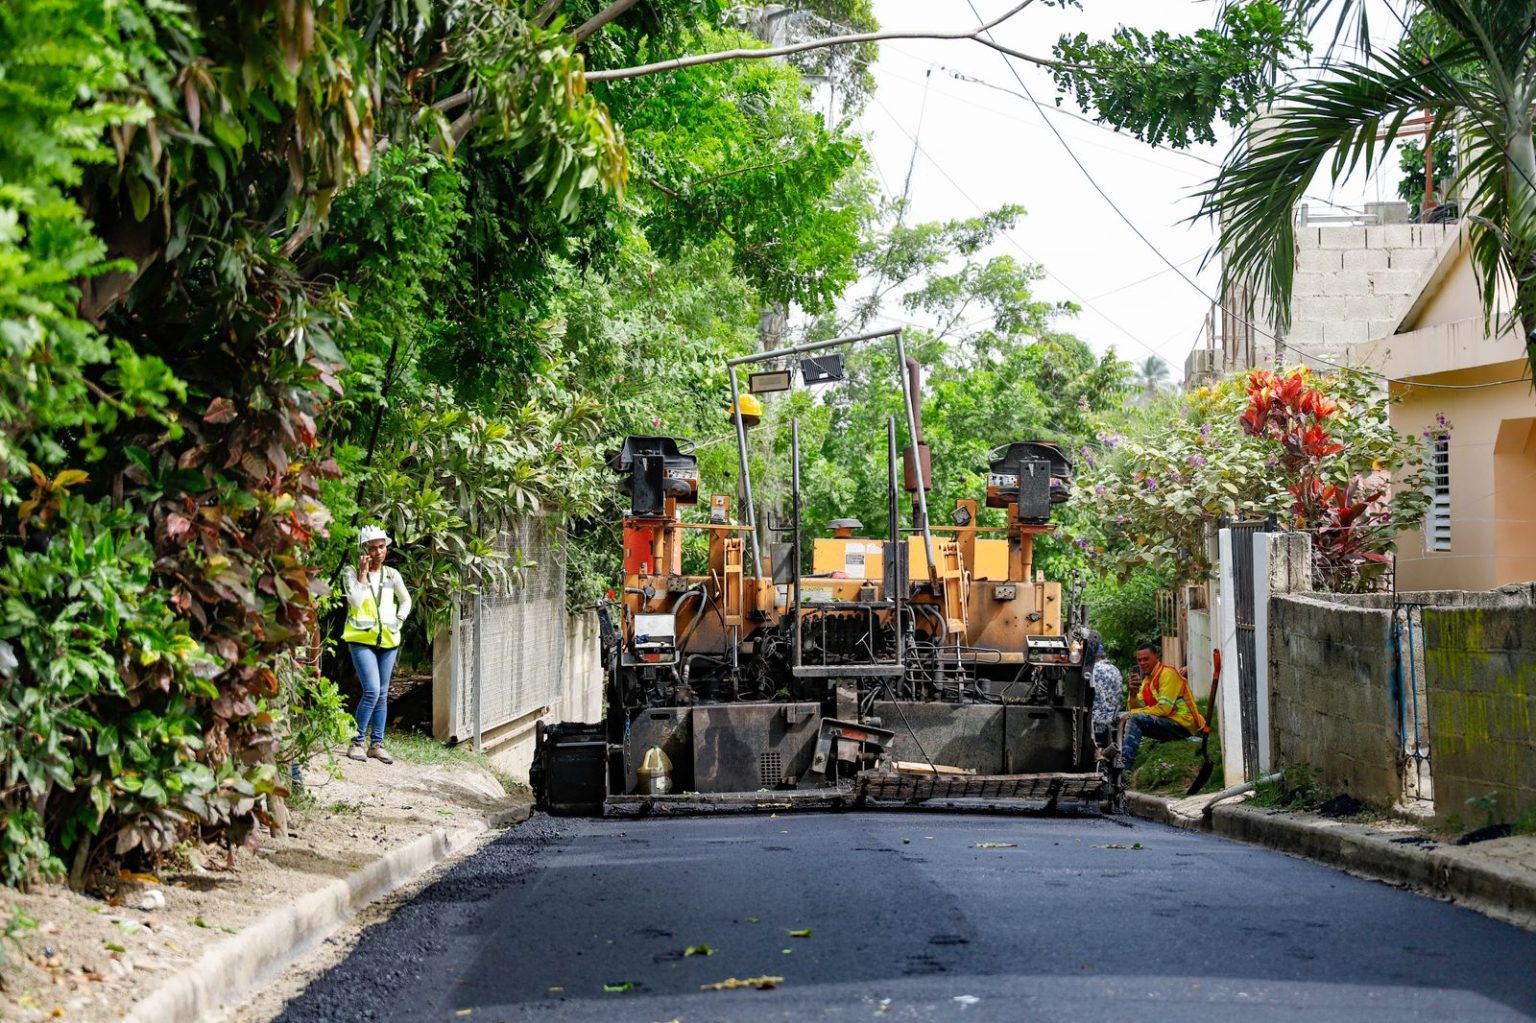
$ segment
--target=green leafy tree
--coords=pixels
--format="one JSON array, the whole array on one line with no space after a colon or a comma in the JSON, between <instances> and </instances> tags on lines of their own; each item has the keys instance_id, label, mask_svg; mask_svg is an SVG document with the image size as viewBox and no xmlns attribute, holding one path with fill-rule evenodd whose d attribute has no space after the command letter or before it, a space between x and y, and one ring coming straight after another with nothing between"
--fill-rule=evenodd
<instances>
[{"instance_id":1,"label":"green leafy tree","mask_svg":"<svg viewBox=\"0 0 1536 1023\"><path fill-rule=\"evenodd\" d=\"M1084 110L1150 144L1183 147L1195 142L1215 143L1214 125L1218 120L1239 127L1273 94L1273 83L1287 61L1310 54L1303 14L1289 8L1308 6L1304 1L1293 5L1267 0L1249 0L1219 5L1216 26L1185 36L1121 27L1108 40L1092 40L1084 33L1062 37L1054 48L1053 75L1059 88Z\"/></svg>"},{"instance_id":2,"label":"green leafy tree","mask_svg":"<svg viewBox=\"0 0 1536 1023\"><path fill-rule=\"evenodd\" d=\"M543 315L557 304L567 266L586 272L644 244L636 212L619 204L630 169L622 133L582 73L602 30L627 4L576 21L476 0L409 9L384 1L337 7L304 1L235 6L25 0L0 15L0 835L5 881L166 849L194 822L237 842L284 785L274 761L304 748L334 718L335 697L283 689L316 629L329 551L316 540L346 548L352 517L388 507L412 514L420 540L409 552L435 594L478 574L435 546L436 526L553 502L574 478L575 504L593 499L590 398L565 388L578 374ZM658 1L618 33L617 53L630 56L699 39L716 8ZM777 92L765 130L794 134L790 92ZM856 162L846 142L828 139L826 182ZM778 286L816 294L813 266L780 276ZM443 390L464 365L486 368ZM676 251L717 245L707 234Z\"/></svg>"},{"instance_id":3,"label":"green leafy tree","mask_svg":"<svg viewBox=\"0 0 1536 1023\"><path fill-rule=\"evenodd\" d=\"M1405 140L1400 145L1399 179L1397 190L1398 197L1408 202L1410 207L1409 218L1417 221L1421 216L1426 189L1425 146L1417 140ZM1454 178L1454 148L1452 138L1441 136L1433 140L1433 165L1437 179L1435 194L1436 202L1444 202L1446 197L1440 184Z\"/></svg>"},{"instance_id":4,"label":"green leafy tree","mask_svg":"<svg viewBox=\"0 0 1536 1023\"><path fill-rule=\"evenodd\" d=\"M905 350L924 367L923 430L934 461L934 490L927 496L932 520L945 522L958 498L983 498L990 455L995 448L1017 440L1056 440L1072 451L1091 435L1096 416L1122 402L1129 370L1113 353L1100 357L1057 325L1074 307L1040 301L1031 290L1044 271L1004 256L984 257L988 243L1022 216L1021 208L1008 207L975 219L892 227L868 243L862 261L909 285L900 299L906 312L934 321L935 328L906 330ZM880 533L887 516L886 421L895 415L902 442L907 434L893 356L885 344L863 347L849 359L849 379L817 398L803 394L775 411L777 454L762 470L763 487L788 485L786 418L802 418L804 513L806 529L821 532L832 518L853 516ZM1055 540L1041 542L1040 564L1054 572L1071 568ZM858 314L872 316L895 288L883 281L873 298L860 299ZM1001 511L983 512L985 522L1000 523Z\"/></svg>"}]
</instances>

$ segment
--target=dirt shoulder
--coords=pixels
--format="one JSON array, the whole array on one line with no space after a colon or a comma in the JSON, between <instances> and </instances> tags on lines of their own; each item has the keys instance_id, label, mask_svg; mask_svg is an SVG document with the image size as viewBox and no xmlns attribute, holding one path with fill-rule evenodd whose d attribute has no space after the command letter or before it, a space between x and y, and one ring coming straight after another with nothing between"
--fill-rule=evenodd
<instances>
[{"instance_id":1,"label":"dirt shoulder","mask_svg":"<svg viewBox=\"0 0 1536 1023\"><path fill-rule=\"evenodd\" d=\"M309 798L291 813L287 837L259 834L256 848L238 850L231 868L221 847L186 848L172 870L125 879L118 891L106 897L74 893L62 885L42 885L28 893L0 892L0 920L16 908L37 922L37 928L20 935L20 948L7 942L0 1020L22 1023L44 1020L115 1021L172 975L194 963L208 948L273 910L373 862L390 851L437 829L470 828L494 814L528 804L527 794L510 794L483 764L421 744L395 744L396 764L339 760L312 764L306 775Z\"/></svg>"}]
</instances>

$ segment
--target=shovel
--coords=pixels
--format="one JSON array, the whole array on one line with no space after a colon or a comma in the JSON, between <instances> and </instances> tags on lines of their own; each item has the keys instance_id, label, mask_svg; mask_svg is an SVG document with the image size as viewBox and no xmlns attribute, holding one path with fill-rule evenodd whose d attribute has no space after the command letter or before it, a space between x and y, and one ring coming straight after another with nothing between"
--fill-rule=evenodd
<instances>
[{"instance_id":1,"label":"shovel","mask_svg":"<svg viewBox=\"0 0 1536 1023\"><path fill-rule=\"evenodd\" d=\"M1186 796L1192 796L1198 793L1209 780L1213 770L1213 763L1209 757L1208 745L1216 714L1218 688L1221 674L1221 653L1219 649L1213 651L1213 675L1211 691L1206 714L1206 729L1202 737L1200 748L1202 763L1194 780L1186 791Z\"/></svg>"}]
</instances>

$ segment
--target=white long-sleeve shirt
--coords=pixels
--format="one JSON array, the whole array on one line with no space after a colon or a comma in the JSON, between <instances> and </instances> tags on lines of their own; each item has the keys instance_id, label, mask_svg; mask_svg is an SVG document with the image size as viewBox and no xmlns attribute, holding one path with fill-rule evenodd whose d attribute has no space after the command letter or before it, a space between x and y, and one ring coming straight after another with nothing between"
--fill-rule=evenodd
<instances>
[{"instance_id":1,"label":"white long-sleeve shirt","mask_svg":"<svg viewBox=\"0 0 1536 1023\"><path fill-rule=\"evenodd\" d=\"M412 610L412 600L402 577L396 569L385 566L360 578L354 565L347 565L343 577L349 608L349 619L365 628L372 628L376 623L363 624L364 619L372 619L372 613L365 613L371 598L377 598L379 616L388 631L397 632Z\"/></svg>"}]
</instances>

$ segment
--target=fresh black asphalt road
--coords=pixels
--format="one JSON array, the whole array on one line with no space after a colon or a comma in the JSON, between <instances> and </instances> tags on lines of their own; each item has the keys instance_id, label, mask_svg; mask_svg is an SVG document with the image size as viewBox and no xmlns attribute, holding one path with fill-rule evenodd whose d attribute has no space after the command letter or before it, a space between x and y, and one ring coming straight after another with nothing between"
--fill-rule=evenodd
<instances>
[{"instance_id":1,"label":"fresh black asphalt road","mask_svg":"<svg viewBox=\"0 0 1536 1023\"><path fill-rule=\"evenodd\" d=\"M363 937L353 954L288 1004L286 1023L364 1020L754 1021L761 1020L1348 1020L1487 1020L1531 1018L1536 1012L1536 936L1465 910L1296 859L1169 827L1124 819L1018 817L904 812L582 820L536 817L461 864ZM776 988L701 991L701 984L765 976L782 977ZM684 954L706 944L714 954Z\"/></svg>"}]
</instances>

